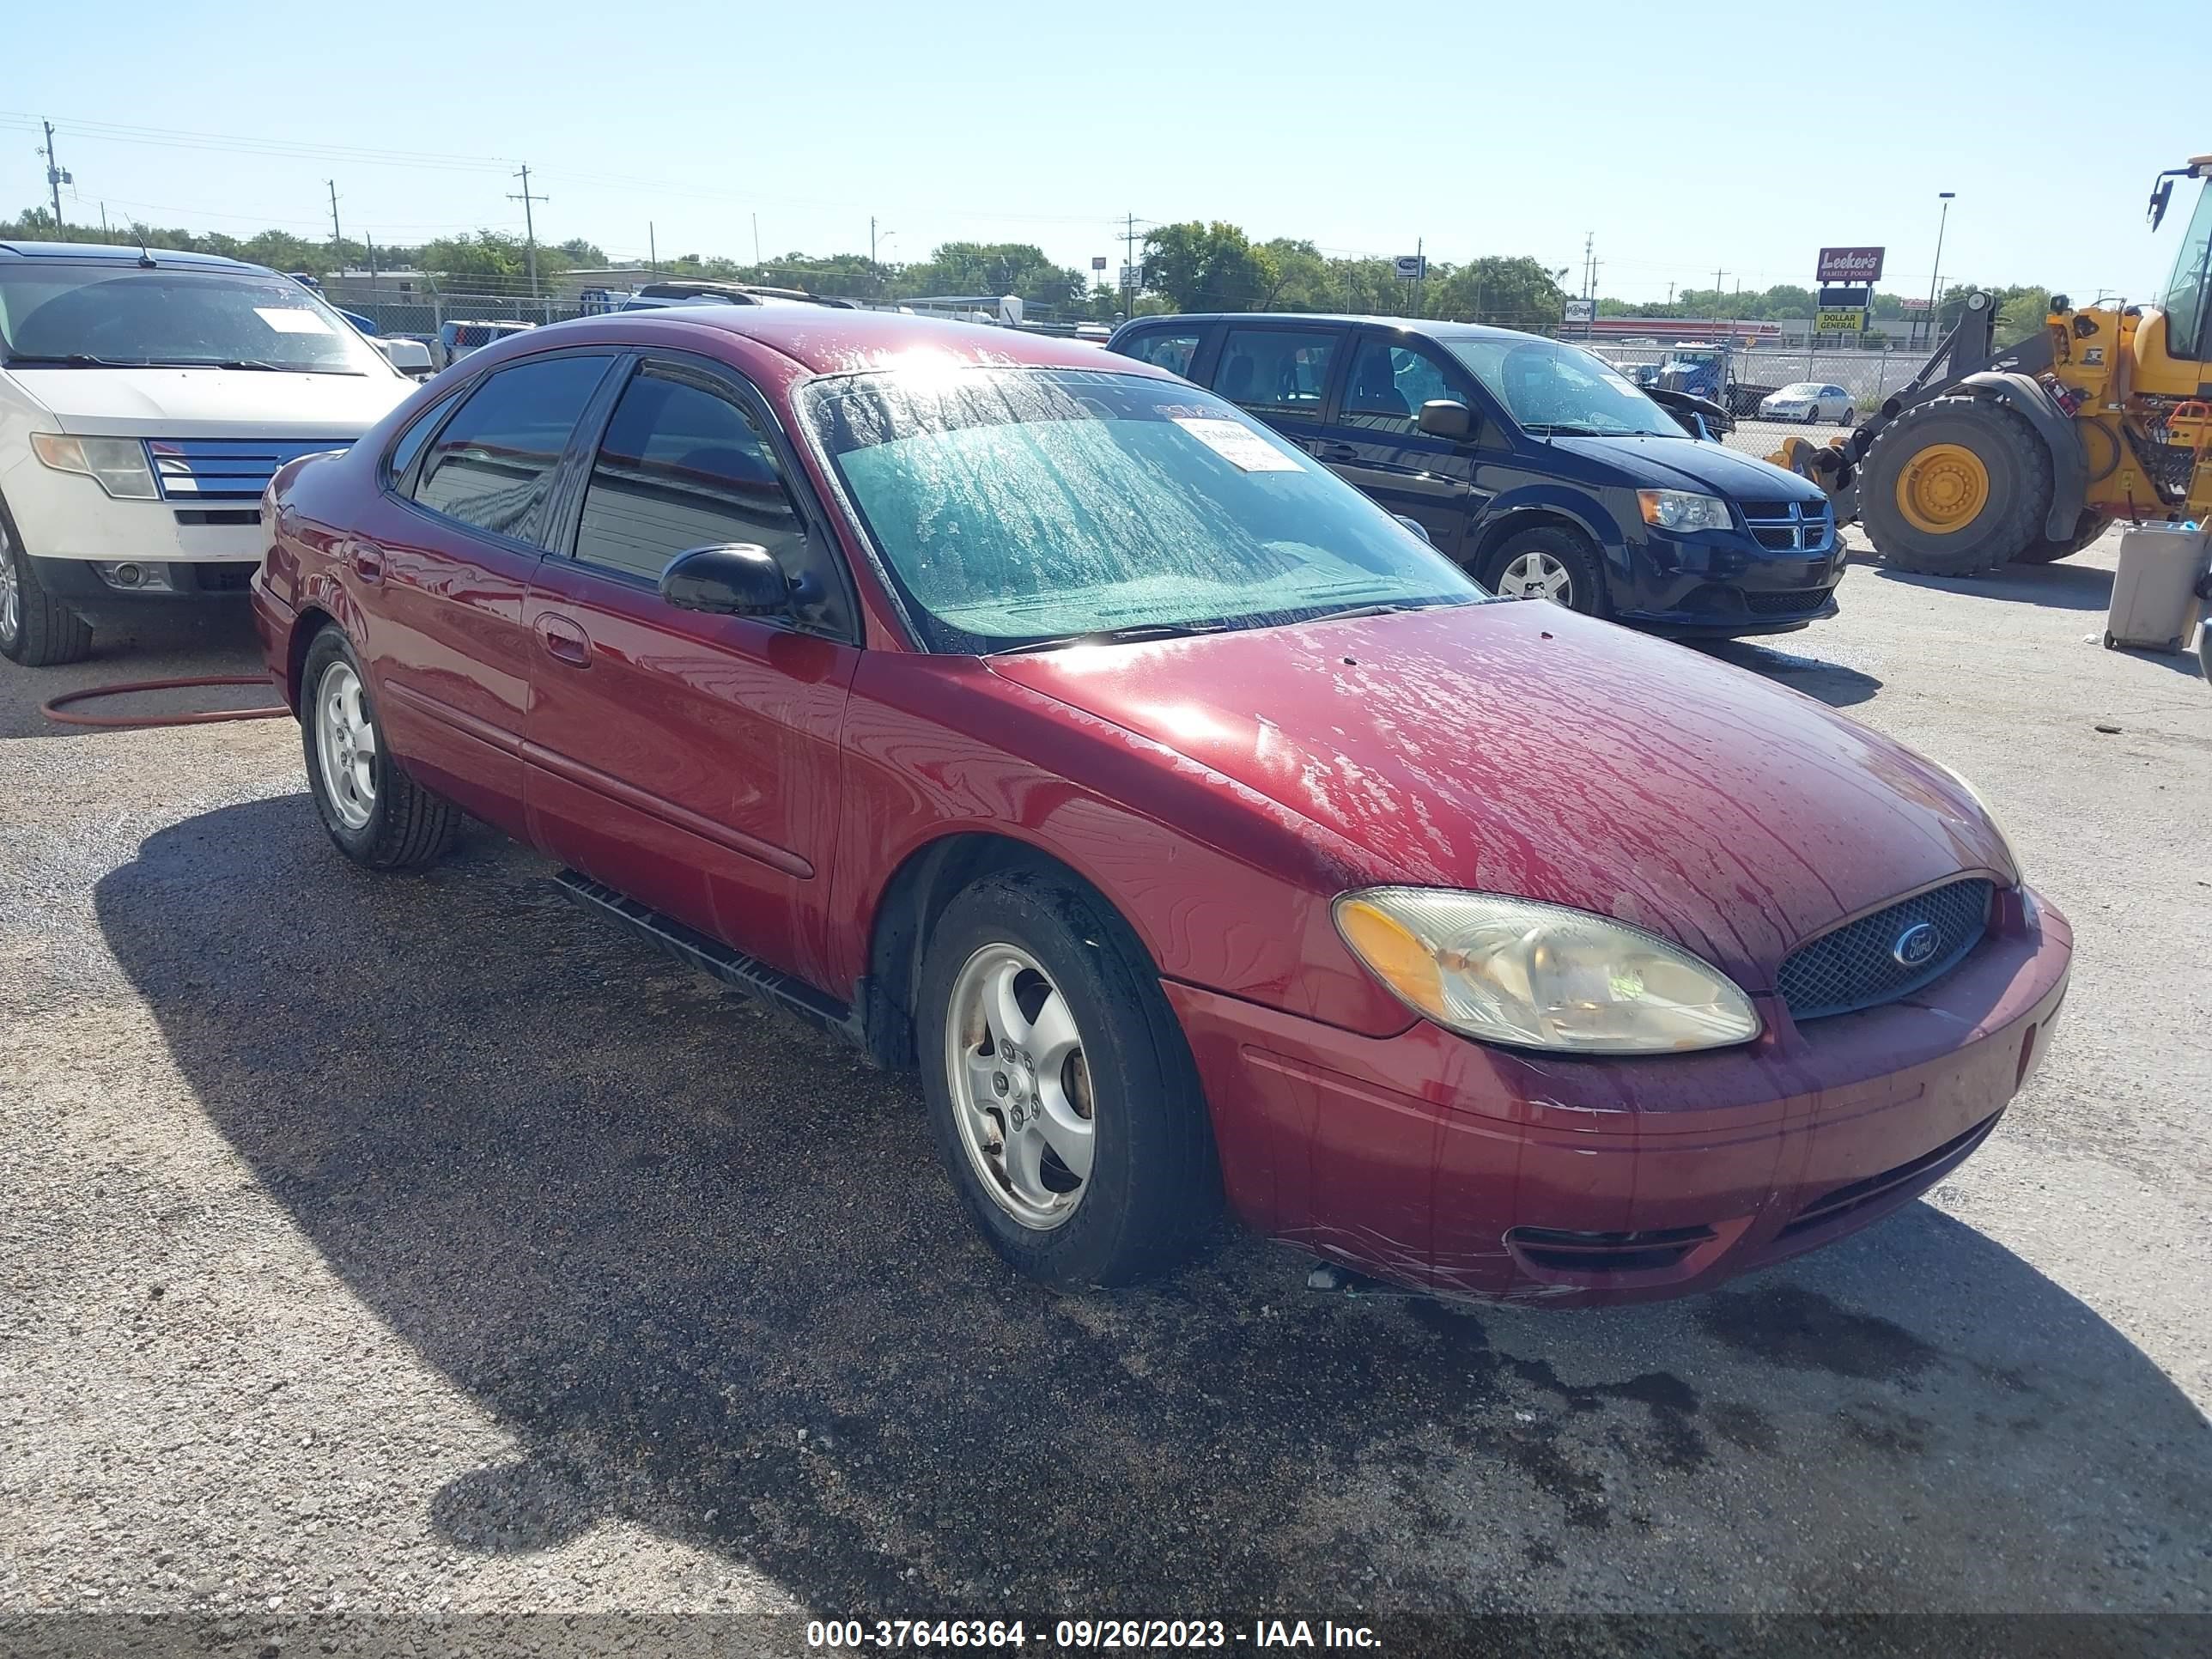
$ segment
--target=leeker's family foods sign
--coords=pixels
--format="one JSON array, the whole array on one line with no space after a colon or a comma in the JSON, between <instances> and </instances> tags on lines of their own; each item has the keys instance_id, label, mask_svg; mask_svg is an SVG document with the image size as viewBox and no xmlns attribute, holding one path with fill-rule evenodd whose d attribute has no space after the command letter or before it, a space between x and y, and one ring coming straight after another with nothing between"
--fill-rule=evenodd
<instances>
[{"instance_id":1,"label":"leeker's family foods sign","mask_svg":"<svg viewBox=\"0 0 2212 1659\"><path fill-rule=\"evenodd\" d=\"M1816 280L1824 283L1870 283L1879 280L1882 272L1885 248L1878 247L1825 247L1820 250Z\"/></svg>"}]
</instances>

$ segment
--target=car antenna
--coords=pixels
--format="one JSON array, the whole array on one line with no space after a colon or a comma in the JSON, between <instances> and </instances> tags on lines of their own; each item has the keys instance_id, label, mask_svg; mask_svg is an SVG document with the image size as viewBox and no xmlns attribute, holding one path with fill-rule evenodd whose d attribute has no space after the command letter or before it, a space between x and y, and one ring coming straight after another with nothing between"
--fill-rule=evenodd
<instances>
[{"instance_id":1,"label":"car antenna","mask_svg":"<svg viewBox=\"0 0 2212 1659\"><path fill-rule=\"evenodd\" d=\"M157 263L146 246L142 227L133 224L133 233L139 243L141 250L141 258L137 263L140 267L148 269L157 268Z\"/></svg>"}]
</instances>

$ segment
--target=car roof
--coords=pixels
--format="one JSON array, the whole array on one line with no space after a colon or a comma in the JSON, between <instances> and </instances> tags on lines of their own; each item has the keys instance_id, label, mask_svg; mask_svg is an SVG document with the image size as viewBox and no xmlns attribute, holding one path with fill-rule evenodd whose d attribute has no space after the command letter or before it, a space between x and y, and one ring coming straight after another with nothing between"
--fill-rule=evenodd
<instances>
[{"instance_id":1,"label":"car roof","mask_svg":"<svg viewBox=\"0 0 2212 1659\"><path fill-rule=\"evenodd\" d=\"M567 341L611 340L663 341L673 346L708 330L758 341L816 373L852 373L889 367L910 356L927 356L963 365L1086 368L1172 379L1164 372L1127 358L1105 356L1097 342L1037 334L1004 326L971 324L897 313L774 301L758 306L674 306L577 319L531 331L533 349Z\"/></svg>"},{"instance_id":2,"label":"car roof","mask_svg":"<svg viewBox=\"0 0 2212 1659\"><path fill-rule=\"evenodd\" d=\"M1227 323L1364 325L1439 339L1547 337L1525 331L1477 324L1372 314L1304 313L1195 313L1162 314L1135 319L1121 325L1123 331L1153 325L1208 325Z\"/></svg>"},{"instance_id":3,"label":"car roof","mask_svg":"<svg viewBox=\"0 0 2212 1659\"><path fill-rule=\"evenodd\" d=\"M0 260L40 261L49 260L58 263L98 263L138 266L149 258L161 268L196 268L276 275L270 268L222 256L178 250L130 246L11 240L0 242Z\"/></svg>"}]
</instances>

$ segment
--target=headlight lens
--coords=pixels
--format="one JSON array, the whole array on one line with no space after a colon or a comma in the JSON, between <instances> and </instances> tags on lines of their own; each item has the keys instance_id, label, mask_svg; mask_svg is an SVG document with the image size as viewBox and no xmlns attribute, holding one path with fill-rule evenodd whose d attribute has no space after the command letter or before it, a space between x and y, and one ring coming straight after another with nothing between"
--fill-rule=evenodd
<instances>
[{"instance_id":1,"label":"headlight lens","mask_svg":"<svg viewBox=\"0 0 2212 1659\"><path fill-rule=\"evenodd\" d=\"M1997 820L1986 798L1972 781L1954 769L1936 761L1936 765L1971 797L1983 813L1989 826L1999 842L2016 885L2022 880L2021 866L2008 836Z\"/></svg>"},{"instance_id":2,"label":"headlight lens","mask_svg":"<svg viewBox=\"0 0 2212 1659\"><path fill-rule=\"evenodd\" d=\"M49 468L94 477L111 497L120 499L155 499L159 492L142 442L138 439L94 438L33 432L30 436L31 446L38 459Z\"/></svg>"},{"instance_id":3,"label":"headlight lens","mask_svg":"<svg viewBox=\"0 0 2212 1659\"><path fill-rule=\"evenodd\" d=\"M1594 914L1535 901L1438 889L1384 886L1344 894L1334 905L1338 928L1352 951L1402 1000L1421 1015L1469 1037L1523 1048L1591 1054L1652 1054L1716 1048L1751 1041L1762 1025L1746 994L1712 966L1656 937Z\"/></svg>"},{"instance_id":4,"label":"headlight lens","mask_svg":"<svg viewBox=\"0 0 2212 1659\"><path fill-rule=\"evenodd\" d=\"M1662 489L1641 489L1637 494L1643 519L1647 525L1674 532L1729 529L1732 522L1729 507L1723 498L1695 493Z\"/></svg>"}]
</instances>

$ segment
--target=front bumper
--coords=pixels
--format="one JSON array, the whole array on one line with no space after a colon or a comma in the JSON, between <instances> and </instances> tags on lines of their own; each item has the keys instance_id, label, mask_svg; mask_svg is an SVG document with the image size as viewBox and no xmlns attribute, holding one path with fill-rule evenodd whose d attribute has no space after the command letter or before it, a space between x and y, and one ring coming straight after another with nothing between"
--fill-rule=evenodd
<instances>
[{"instance_id":1,"label":"front bumper","mask_svg":"<svg viewBox=\"0 0 2212 1659\"><path fill-rule=\"evenodd\" d=\"M1177 983L1167 985L1204 1081L1231 1206L1254 1229L1393 1281L1449 1295L1565 1305L1646 1299L1687 1293L1842 1237L1905 1204L1972 1153L2046 1051L2071 966L2071 929L2046 903L2034 921L2014 893L2002 895L1990 934L1957 969L1905 1000L1797 1028L1772 996L1759 999L1767 1032L1743 1048L1631 1060L1575 1060L1491 1048L1420 1021L1395 1037L1372 1038Z\"/></svg>"},{"instance_id":2,"label":"front bumper","mask_svg":"<svg viewBox=\"0 0 2212 1659\"><path fill-rule=\"evenodd\" d=\"M4 479L7 504L22 547L42 587L94 623L198 609L239 609L245 602L247 580L262 555L263 538L258 506L236 502L116 500L91 479L50 471L25 458ZM167 580L165 586L125 587L103 578L97 564L158 567Z\"/></svg>"},{"instance_id":3,"label":"front bumper","mask_svg":"<svg viewBox=\"0 0 2212 1659\"><path fill-rule=\"evenodd\" d=\"M1830 530L1826 546L1800 550L1767 549L1742 529L1676 537L1645 536L1621 550L1627 568L1613 570L1613 619L1644 630L1674 635L1735 636L1791 631L1839 614L1834 592L1844 573L1848 553L1836 531Z\"/></svg>"}]
</instances>

